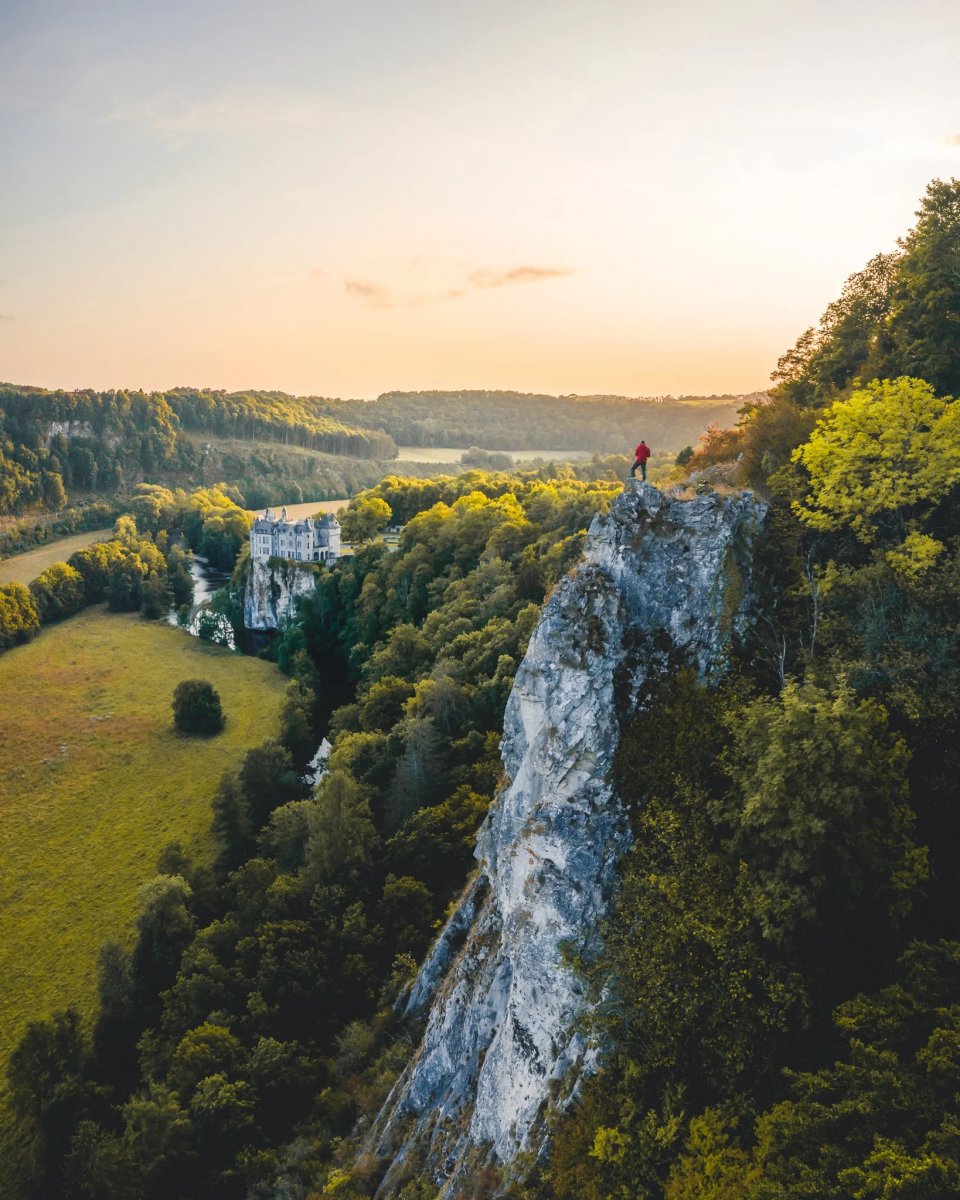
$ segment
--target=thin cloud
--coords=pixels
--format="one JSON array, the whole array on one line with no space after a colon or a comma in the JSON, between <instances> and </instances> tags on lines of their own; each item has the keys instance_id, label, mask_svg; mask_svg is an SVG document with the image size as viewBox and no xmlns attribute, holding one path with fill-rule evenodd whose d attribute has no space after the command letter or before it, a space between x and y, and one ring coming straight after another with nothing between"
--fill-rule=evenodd
<instances>
[{"instance_id":1,"label":"thin cloud","mask_svg":"<svg viewBox=\"0 0 960 1200\"><path fill-rule=\"evenodd\" d=\"M449 288L441 290L419 290L410 292L398 293L386 286L372 281L346 277L344 281L344 288L346 292L367 303L370 307L381 308L411 308L422 307L441 302L459 299L467 293L463 288Z\"/></svg>"},{"instance_id":2,"label":"thin cloud","mask_svg":"<svg viewBox=\"0 0 960 1200\"><path fill-rule=\"evenodd\" d=\"M501 287L517 284L537 282L569 276L576 272L570 268L546 266L522 265L503 271L484 269L476 270L470 273L469 278L472 285L478 289Z\"/></svg>"},{"instance_id":3,"label":"thin cloud","mask_svg":"<svg viewBox=\"0 0 960 1200\"><path fill-rule=\"evenodd\" d=\"M0 322L4 323L15 322L18 318L14 315L9 313L0 312Z\"/></svg>"},{"instance_id":4,"label":"thin cloud","mask_svg":"<svg viewBox=\"0 0 960 1200\"><path fill-rule=\"evenodd\" d=\"M385 308L396 306L396 297L391 289L377 283L346 276L344 283L344 289L348 294L353 295L375 307Z\"/></svg>"},{"instance_id":5,"label":"thin cloud","mask_svg":"<svg viewBox=\"0 0 960 1200\"><path fill-rule=\"evenodd\" d=\"M504 270L478 269L468 273L466 285L435 289L404 290L399 292L380 283L349 276L344 279L344 290L375 308L409 308L462 299L474 290L505 287L517 284L531 283L565 277L576 273L573 269L563 267L522 265Z\"/></svg>"},{"instance_id":6,"label":"thin cloud","mask_svg":"<svg viewBox=\"0 0 960 1200\"><path fill-rule=\"evenodd\" d=\"M952 135L950 135L944 138L944 143L951 145L960 145L960 133Z\"/></svg>"},{"instance_id":7,"label":"thin cloud","mask_svg":"<svg viewBox=\"0 0 960 1200\"><path fill-rule=\"evenodd\" d=\"M314 278L320 279L328 277L329 273L327 270L321 267L315 267L309 270L309 275Z\"/></svg>"}]
</instances>

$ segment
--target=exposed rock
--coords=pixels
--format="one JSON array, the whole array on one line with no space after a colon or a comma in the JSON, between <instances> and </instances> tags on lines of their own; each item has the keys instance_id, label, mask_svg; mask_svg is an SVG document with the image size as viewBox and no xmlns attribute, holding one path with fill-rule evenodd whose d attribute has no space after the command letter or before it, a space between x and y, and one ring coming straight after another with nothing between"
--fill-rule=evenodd
<instances>
[{"instance_id":1,"label":"exposed rock","mask_svg":"<svg viewBox=\"0 0 960 1200\"><path fill-rule=\"evenodd\" d=\"M123 439L117 432L108 432L99 438L91 422L84 420L69 419L61 421L52 421L47 425L45 437L48 443L58 436L62 436L68 439L79 438L90 440L102 440L113 449L120 444Z\"/></svg>"},{"instance_id":2,"label":"exposed rock","mask_svg":"<svg viewBox=\"0 0 960 1200\"><path fill-rule=\"evenodd\" d=\"M297 596L311 594L315 585L315 573L312 567L282 560L251 560L244 595L244 626L251 630L277 630L294 612L294 601Z\"/></svg>"},{"instance_id":3,"label":"exposed rock","mask_svg":"<svg viewBox=\"0 0 960 1200\"><path fill-rule=\"evenodd\" d=\"M84 420L66 420L62 421L52 421L47 425L46 436L48 442L59 435L68 438L79 437L93 440L97 435L91 422Z\"/></svg>"},{"instance_id":4,"label":"exposed rock","mask_svg":"<svg viewBox=\"0 0 960 1200\"><path fill-rule=\"evenodd\" d=\"M478 838L479 871L422 968L403 1010L410 1021L427 1014L422 1042L367 1137L366 1150L393 1162L380 1189L386 1194L402 1176L404 1159L422 1162L438 1183L454 1181L468 1151L505 1161L521 1150L539 1148L547 1099L564 1103L593 1059L576 1022L584 1007L583 981L567 966L568 950L596 949L598 926L608 907L618 859L629 843L627 820L609 780L623 715L632 711L641 681L684 655L705 679L722 672L750 614L752 545L767 510L751 493L673 502L649 485L632 481L607 515L594 520L577 573L561 581L543 611L507 702L502 753L508 783L496 800Z\"/></svg>"},{"instance_id":5,"label":"exposed rock","mask_svg":"<svg viewBox=\"0 0 960 1200\"><path fill-rule=\"evenodd\" d=\"M324 737L315 753L307 765L302 778L304 782L312 787L318 783L326 771L327 760L332 750L332 745L328 739Z\"/></svg>"}]
</instances>

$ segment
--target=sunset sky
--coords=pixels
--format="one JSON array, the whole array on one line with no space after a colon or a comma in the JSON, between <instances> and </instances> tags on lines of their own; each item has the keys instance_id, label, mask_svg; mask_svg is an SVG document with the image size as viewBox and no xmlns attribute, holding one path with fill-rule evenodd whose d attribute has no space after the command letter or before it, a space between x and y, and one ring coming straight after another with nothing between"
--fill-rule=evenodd
<instances>
[{"instance_id":1,"label":"sunset sky","mask_svg":"<svg viewBox=\"0 0 960 1200\"><path fill-rule=\"evenodd\" d=\"M847 276L906 231L928 180L960 175L960 4L955 0L674 0L350 0L162 0L4 0L0 8L0 141L5 169L0 201L0 378L52 387L251 387L368 398L388 389L487 387L566 393L721 393L764 388L777 358L837 294Z\"/></svg>"}]
</instances>

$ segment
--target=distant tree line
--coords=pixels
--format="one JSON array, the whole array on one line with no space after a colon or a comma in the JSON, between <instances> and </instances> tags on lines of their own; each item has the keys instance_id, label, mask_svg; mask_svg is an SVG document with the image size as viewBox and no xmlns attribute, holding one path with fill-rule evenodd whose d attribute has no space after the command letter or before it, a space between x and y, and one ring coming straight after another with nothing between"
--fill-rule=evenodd
<instances>
[{"instance_id":1,"label":"distant tree line","mask_svg":"<svg viewBox=\"0 0 960 1200\"><path fill-rule=\"evenodd\" d=\"M358 428L342 421L338 403L288 395L281 392L257 391L232 393L181 388L165 393L165 399L179 419L183 428L208 431L225 438L270 441L364 459L388 459L396 456L396 447L391 438L378 427Z\"/></svg>"},{"instance_id":2,"label":"distant tree line","mask_svg":"<svg viewBox=\"0 0 960 1200\"><path fill-rule=\"evenodd\" d=\"M228 392L180 388L165 393L55 391L0 384L0 515L62 511L72 498L126 496L139 481L197 488L225 478L241 488L251 508L279 502L346 497L378 481L385 463L397 457L397 441L420 447L457 446L468 452L464 464L491 469L509 468L507 460L489 458L490 453L517 447L625 453L642 433L656 450L675 450L696 438L710 421L729 423L744 397L673 398L555 397L505 392L389 393L372 402L291 396L278 392ZM24 524L20 540L0 550L8 553L29 544L35 524Z\"/></svg>"},{"instance_id":3,"label":"distant tree line","mask_svg":"<svg viewBox=\"0 0 960 1200\"><path fill-rule=\"evenodd\" d=\"M747 399L743 396L633 398L608 396L555 396L504 391L387 392L374 401L322 402L323 410L349 423L386 430L398 445L429 447L445 446L505 451L516 448L550 450L584 450L605 453L629 453L642 435L654 449L677 450L696 439L710 422L729 424Z\"/></svg>"},{"instance_id":4,"label":"distant tree line","mask_svg":"<svg viewBox=\"0 0 960 1200\"><path fill-rule=\"evenodd\" d=\"M192 486L226 479L238 488L248 508L255 510L285 504L347 498L376 483L383 477L385 466L381 460L346 456L322 455L295 446L270 443L253 442L239 445L232 443L204 444L197 448L197 461L188 473Z\"/></svg>"}]
</instances>

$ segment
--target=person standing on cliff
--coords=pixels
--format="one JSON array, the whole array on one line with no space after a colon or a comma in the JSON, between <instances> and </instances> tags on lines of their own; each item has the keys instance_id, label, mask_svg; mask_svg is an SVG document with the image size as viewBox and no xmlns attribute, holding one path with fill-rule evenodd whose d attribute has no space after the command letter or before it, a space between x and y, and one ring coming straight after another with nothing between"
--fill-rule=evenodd
<instances>
[{"instance_id":1,"label":"person standing on cliff","mask_svg":"<svg viewBox=\"0 0 960 1200\"><path fill-rule=\"evenodd\" d=\"M651 450L642 438L635 451L635 456L636 460L631 468L630 473L631 477L636 478L636 472L638 467L640 468L642 481L646 481L647 461L651 454Z\"/></svg>"}]
</instances>

